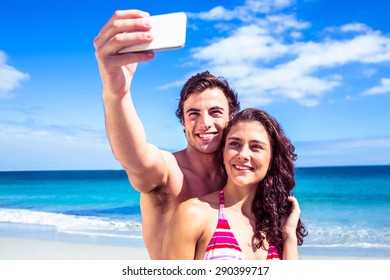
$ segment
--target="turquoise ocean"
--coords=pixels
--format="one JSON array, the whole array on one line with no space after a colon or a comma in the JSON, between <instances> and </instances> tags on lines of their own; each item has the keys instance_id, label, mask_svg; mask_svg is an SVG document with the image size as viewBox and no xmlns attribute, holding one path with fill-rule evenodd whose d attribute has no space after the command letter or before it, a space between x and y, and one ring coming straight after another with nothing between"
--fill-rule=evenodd
<instances>
[{"instance_id":1,"label":"turquoise ocean","mask_svg":"<svg viewBox=\"0 0 390 280\"><path fill-rule=\"evenodd\" d=\"M123 170L108 171L28 171L0 172L0 237L23 237L39 239L135 247L144 246L142 236L141 215L139 205L139 193L132 188ZM299 254L325 256L390 258L390 166L321 167L296 168L296 187L293 194L299 199L302 212L301 217L309 232Z\"/></svg>"}]
</instances>

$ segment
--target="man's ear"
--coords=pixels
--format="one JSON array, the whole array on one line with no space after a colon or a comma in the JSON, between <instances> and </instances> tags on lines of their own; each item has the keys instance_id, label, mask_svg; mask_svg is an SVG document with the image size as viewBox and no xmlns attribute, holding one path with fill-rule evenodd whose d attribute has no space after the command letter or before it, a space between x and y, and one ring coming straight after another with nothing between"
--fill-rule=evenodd
<instances>
[{"instance_id":1,"label":"man's ear","mask_svg":"<svg viewBox=\"0 0 390 280\"><path fill-rule=\"evenodd\" d=\"M229 121L233 119L235 115L234 113L231 113L229 117Z\"/></svg>"},{"instance_id":2,"label":"man's ear","mask_svg":"<svg viewBox=\"0 0 390 280\"><path fill-rule=\"evenodd\" d=\"M184 134L185 132L185 124L183 119L182 118L181 122L183 130Z\"/></svg>"}]
</instances>

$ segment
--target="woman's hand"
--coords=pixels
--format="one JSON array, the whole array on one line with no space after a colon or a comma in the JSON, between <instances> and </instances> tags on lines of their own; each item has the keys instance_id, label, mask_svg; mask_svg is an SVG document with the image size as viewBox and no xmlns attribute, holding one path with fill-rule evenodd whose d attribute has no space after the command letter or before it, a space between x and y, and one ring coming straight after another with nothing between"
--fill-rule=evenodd
<instances>
[{"instance_id":1,"label":"woman's hand","mask_svg":"<svg viewBox=\"0 0 390 280\"><path fill-rule=\"evenodd\" d=\"M292 196L288 196L288 201L292 203L291 210L290 214L289 215L285 221L282 226L282 230L285 235L286 238L296 238L296 231L301 211L299 205L299 204L296 198Z\"/></svg>"}]
</instances>

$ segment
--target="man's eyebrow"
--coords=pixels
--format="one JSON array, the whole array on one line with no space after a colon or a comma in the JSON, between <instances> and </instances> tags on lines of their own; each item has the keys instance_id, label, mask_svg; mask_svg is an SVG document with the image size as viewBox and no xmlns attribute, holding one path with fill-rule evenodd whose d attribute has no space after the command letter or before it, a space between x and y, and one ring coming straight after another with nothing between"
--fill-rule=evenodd
<instances>
[{"instance_id":1,"label":"man's eyebrow","mask_svg":"<svg viewBox=\"0 0 390 280\"><path fill-rule=\"evenodd\" d=\"M193 107L188 109L187 109L186 113L193 112L200 112L200 109L194 108ZM222 107L218 106L214 106L209 109L210 110L221 110L223 111L226 110Z\"/></svg>"},{"instance_id":2,"label":"man's eyebrow","mask_svg":"<svg viewBox=\"0 0 390 280\"><path fill-rule=\"evenodd\" d=\"M214 106L209 109L210 110L215 110L216 109L224 111L225 109L222 107L218 106Z\"/></svg>"},{"instance_id":3,"label":"man's eyebrow","mask_svg":"<svg viewBox=\"0 0 390 280\"><path fill-rule=\"evenodd\" d=\"M200 109L194 108L189 108L186 112L186 113L193 112L200 112Z\"/></svg>"}]
</instances>

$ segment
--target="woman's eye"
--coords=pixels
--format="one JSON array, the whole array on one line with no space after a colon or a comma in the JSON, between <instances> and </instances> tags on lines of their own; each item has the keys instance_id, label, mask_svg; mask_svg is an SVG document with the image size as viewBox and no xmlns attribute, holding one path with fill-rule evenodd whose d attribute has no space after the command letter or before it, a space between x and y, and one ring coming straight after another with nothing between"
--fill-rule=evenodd
<instances>
[{"instance_id":1,"label":"woman's eye","mask_svg":"<svg viewBox=\"0 0 390 280\"><path fill-rule=\"evenodd\" d=\"M235 147L238 147L239 145L239 143L234 141L235 142L231 142L230 141L229 146Z\"/></svg>"},{"instance_id":2,"label":"woman's eye","mask_svg":"<svg viewBox=\"0 0 390 280\"><path fill-rule=\"evenodd\" d=\"M259 145L253 145L252 148L254 150L263 150L264 149L263 146Z\"/></svg>"}]
</instances>

